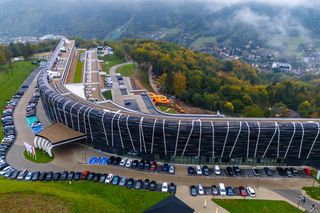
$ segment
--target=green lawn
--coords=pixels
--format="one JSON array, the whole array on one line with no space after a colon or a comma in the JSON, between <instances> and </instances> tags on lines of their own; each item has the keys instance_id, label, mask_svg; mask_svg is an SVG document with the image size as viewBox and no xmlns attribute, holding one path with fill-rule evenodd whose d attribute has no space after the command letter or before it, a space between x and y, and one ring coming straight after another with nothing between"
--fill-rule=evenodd
<instances>
[{"instance_id":1,"label":"green lawn","mask_svg":"<svg viewBox=\"0 0 320 213\"><path fill-rule=\"evenodd\" d=\"M102 93L105 98L109 100L112 100L112 94L111 90L107 90L109 91L106 91Z\"/></svg>"},{"instance_id":2,"label":"green lawn","mask_svg":"<svg viewBox=\"0 0 320 213\"><path fill-rule=\"evenodd\" d=\"M125 62L114 54L112 55L101 57L99 59L103 60L108 63L106 66L106 63L103 67L103 70L108 74L109 72L109 70L112 66L123 63Z\"/></svg>"},{"instance_id":3,"label":"green lawn","mask_svg":"<svg viewBox=\"0 0 320 213\"><path fill-rule=\"evenodd\" d=\"M230 199L213 199L214 202L218 205L222 207L232 213L286 213L295 213L304 212L284 201L276 201L262 200L258 200Z\"/></svg>"},{"instance_id":4,"label":"green lawn","mask_svg":"<svg viewBox=\"0 0 320 213\"><path fill-rule=\"evenodd\" d=\"M36 67L36 66L31 64L31 61L23 61L19 62L13 63L12 70L11 72L9 65L0 65L0 111L2 112L2 111L6 105L6 102L10 100L11 98L20 87L24 81L29 75ZM2 124L0 121L0 139L4 138L3 137ZM0 112L0 118L2 115L2 113L1 114Z\"/></svg>"},{"instance_id":5,"label":"green lawn","mask_svg":"<svg viewBox=\"0 0 320 213\"><path fill-rule=\"evenodd\" d=\"M150 86L148 74L147 70L142 69L140 70L141 69L137 70L133 73L132 77L138 79L142 85L146 90L150 92L154 92L151 86Z\"/></svg>"},{"instance_id":6,"label":"green lawn","mask_svg":"<svg viewBox=\"0 0 320 213\"><path fill-rule=\"evenodd\" d=\"M38 163L47 163L53 160L54 157L50 157L47 153L42 150L36 148L35 150L36 154L36 158L34 158L30 155L29 155L27 151L25 149L24 154L25 158L33 162Z\"/></svg>"},{"instance_id":7,"label":"green lawn","mask_svg":"<svg viewBox=\"0 0 320 213\"><path fill-rule=\"evenodd\" d=\"M135 64L128 64L124 65L120 67L116 70L116 72L122 74L120 75L128 77L131 76L133 73L135 68Z\"/></svg>"},{"instance_id":8,"label":"green lawn","mask_svg":"<svg viewBox=\"0 0 320 213\"><path fill-rule=\"evenodd\" d=\"M74 76L73 82L76 83L80 83L82 82L83 70L83 65L84 63L80 61L80 56L84 51L85 50L81 50L80 49L79 54L77 58L76 70Z\"/></svg>"},{"instance_id":9,"label":"green lawn","mask_svg":"<svg viewBox=\"0 0 320 213\"><path fill-rule=\"evenodd\" d=\"M160 105L156 107L160 110L160 111L173 114L177 114L177 111L170 107Z\"/></svg>"},{"instance_id":10,"label":"green lawn","mask_svg":"<svg viewBox=\"0 0 320 213\"><path fill-rule=\"evenodd\" d=\"M315 199L320 200L320 187L305 187L303 188L309 196Z\"/></svg>"},{"instance_id":11,"label":"green lawn","mask_svg":"<svg viewBox=\"0 0 320 213\"><path fill-rule=\"evenodd\" d=\"M109 212L113 213L122 212L142 212L155 204L161 200L169 196L169 194L157 192L152 192L141 190L128 189L123 187L104 184L88 181L72 181L70 185L68 181L58 182L36 182L16 181L0 178L0 203L7 203L0 208L4 212L13 212L8 206L6 205L12 206L18 210L14 212L87 212L85 213L96 212ZM4 211L4 207L12 211ZM19 207L23 210L19 211Z\"/></svg>"}]
</instances>

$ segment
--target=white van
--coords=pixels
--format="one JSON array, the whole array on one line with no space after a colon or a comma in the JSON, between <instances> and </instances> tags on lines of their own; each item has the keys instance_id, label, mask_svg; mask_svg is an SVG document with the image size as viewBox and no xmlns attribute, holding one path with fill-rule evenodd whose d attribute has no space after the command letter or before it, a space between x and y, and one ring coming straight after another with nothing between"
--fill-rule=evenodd
<instances>
[{"instance_id":1,"label":"white van","mask_svg":"<svg viewBox=\"0 0 320 213\"><path fill-rule=\"evenodd\" d=\"M219 187L220 195L222 196L226 196L226 192L225 185L223 183L219 183Z\"/></svg>"}]
</instances>

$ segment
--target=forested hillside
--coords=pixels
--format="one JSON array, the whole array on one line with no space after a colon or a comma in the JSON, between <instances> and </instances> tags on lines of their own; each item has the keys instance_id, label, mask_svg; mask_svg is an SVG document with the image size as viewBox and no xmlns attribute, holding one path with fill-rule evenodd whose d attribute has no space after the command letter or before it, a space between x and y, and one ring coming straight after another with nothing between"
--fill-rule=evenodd
<instances>
[{"instance_id":1,"label":"forested hillside","mask_svg":"<svg viewBox=\"0 0 320 213\"><path fill-rule=\"evenodd\" d=\"M114 47L117 55L123 58L130 57L136 61L142 67L147 67L151 65L155 74L158 76L159 82L162 92L168 95L174 95L187 103L214 111L218 110L229 115L238 116L263 117L279 116L288 117L292 109L297 112L303 117L315 117L319 116L320 110L320 81L319 76L310 76L303 81L298 79L273 80L273 74L262 73L256 70L251 66L237 60L223 62L207 54L192 51L172 43L143 40L124 40L120 42L109 42L108 44Z\"/></svg>"}]
</instances>

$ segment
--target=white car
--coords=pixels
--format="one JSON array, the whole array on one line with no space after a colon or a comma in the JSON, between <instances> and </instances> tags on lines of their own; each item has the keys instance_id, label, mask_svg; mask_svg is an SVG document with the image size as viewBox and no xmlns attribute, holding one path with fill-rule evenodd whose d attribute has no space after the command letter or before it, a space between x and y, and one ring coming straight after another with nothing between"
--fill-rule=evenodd
<instances>
[{"instance_id":1,"label":"white car","mask_svg":"<svg viewBox=\"0 0 320 213\"><path fill-rule=\"evenodd\" d=\"M31 180L33 173L31 172L27 172L29 173L25 176L25 180Z\"/></svg>"},{"instance_id":2,"label":"white car","mask_svg":"<svg viewBox=\"0 0 320 213\"><path fill-rule=\"evenodd\" d=\"M133 160L132 159L128 159L125 165L125 167L130 168L132 164Z\"/></svg>"},{"instance_id":3,"label":"white car","mask_svg":"<svg viewBox=\"0 0 320 213\"><path fill-rule=\"evenodd\" d=\"M223 183L219 183L219 187L220 195L222 196L226 196L226 189L224 184Z\"/></svg>"},{"instance_id":4,"label":"white car","mask_svg":"<svg viewBox=\"0 0 320 213\"><path fill-rule=\"evenodd\" d=\"M214 171L216 175L221 175L221 171L219 166L217 165L214 166Z\"/></svg>"},{"instance_id":5,"label":"white car","mask_svg":"<svg viewBox=\"0 0 320 213\"><path fill-rule=\"evenodd\" d=\"M175 172L175 168L173 164L170 164L169 167L169 174L174 174Z\"/></svg>"},{"instance_id":6,"label":"white car","mask_svg":"<svg viewBox=\"0 0 320 213\"><path fill-rule=\"evenodd\" d=\"M120 166L125 166L126 163L128 159L127 158L123 158L120 163Z\"/></svg>"},{"instance_id":7,"label":"white car","mask_svg":"<svg viewBox=\"0 0 320 213\"><path fill-rule=\"evenodd\" d=\"M163 192L168 192L168 183L167 182L163 182L161 190Z\"/></svg>"},{"instance_id":8,"label":"white car","mask_svg":"<svg viewBox=\"0 0 320 213\"><path fill-rule=\"evenodd\" d=\"M198 166L197 164L196 169L196 174L198 175L202 175L202 170L199 164Z\"/></svg>"},{"instance_id":9,"label":"white car","mask_svg":"<svg viewBox=\"0 0 320 213\"><path fill-rule=\"evenodd\" d=\"M105 181L105 183L110 183L113 177L113 174L110 173L107 177Z\"/></svg>"},{"instance_id":10,"label":"white car","mask_svg":"<svg viewBox=\"0 0 320 213\"><path fill-rule=\"evenodd\" d=\"M0 175L4 175L5 173L11 169L11 166L8 166L6 167L0 171Z\"/></svg>"},{"instance_id":11,"label":"white car","mask_svg":"<svg viewBox=\"0 0 320 213\"><path fill-rule=\"evenodd\" d=\"M198 186L198 194L200 195L204 195L204 190L202 185L200 183Z\"/></svg>"},{"instance_id":12,"label":"white car","mask_svg":"<svg viewBox=\"0 0 320 213\"><path fill-rule=\"evenodd\" d=\"M255 191L252 187L248 186L246 188L247 193L248 191L249 196L253 197L257 196L256 195Z\"/></svg>"}]
</instances>

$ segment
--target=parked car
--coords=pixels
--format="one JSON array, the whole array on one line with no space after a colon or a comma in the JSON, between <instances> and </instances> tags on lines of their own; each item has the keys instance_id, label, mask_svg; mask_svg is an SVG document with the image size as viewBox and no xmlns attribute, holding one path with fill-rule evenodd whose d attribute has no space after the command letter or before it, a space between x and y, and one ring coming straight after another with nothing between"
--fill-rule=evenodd
<instances>
[{"instance_id":1,"label":"parked car","mask_svg":"<svg viewBox=\"0 0 320 213\"><path fill-rule=\"evenodd\" d=\"M139 165L139 170L143 170L144 169L144 165L145 161L144 160L140 160Z\"/></svg>"},{"instance_id":2,"label":"parked car","mask_svg":"<svg viewBox=\"0 0 320 213\"><path fill-rule=\"evenodd\" d=\"M4 168L0 171L0 175L2 175L2 176L8 171L13 168L10 166L8 166Z\"/></svg>"},{"instance_id":3,"label":"parked car","mask_svg":"<svg viewBox=\"0 0 320 213\"><path fill-rule=\"evenodd\" d=\"M95 175L95 173L94 172L90 172L88 176L87 175L87 180L89 180L89 181L93 180L93 179Z\"/></svg>"},{"instance_id":4,"label":"parked car","mask_svg":"<svg viewBox=\"0 0 320 213\"><path fill-rule=\"evenodd\" d=\"M202 175L202 171L200 165L197 165L196 168L196 174L198 175Z\"/></svg>"},{"instance_id":5,"label":"parked car","mask_svg":"<svg viewBox=\"0 0 320 213\"><path fill-rule=\"evenodd\" d=\"M155 181L151 181L150 183L149 190L152 191L156 191L157 187L157 183Z\"/></svg>"},{"instance_id":6,"label":"parked car","mask_svg":"<svg viewBox=\"0 0 320 213\"><path fill-rule=\"evenodd\" d=\"M10 177L12 179L16 179L18 176L20 172L19 170L15 170Z\"/></svg>"},{"instance_id":7,"label":"parked car","mask_svg":"<svg viewBox=\"0 0 320 213\"><path fill-rule=\"evenodd\" d=\"M234 176L234 172L232 168L230 167L225 168L227 169L228 176Z\"/></svg>"},{"instance_id":8,"label":"parked car","mask_svg":"<svg viewBox=\"0 0 320 213\"><path fill-rule=\"evenodd\" d=\"M241 175L241 170L238 165L234 165L233 168L235 175Z\"/></svg>"},{"instance_id":9,"label":"parked car","mask_svg":"<svg viewBox=\"0 0 320 213\"><path fill-rule=\"evenodd\" d=\"M145 170L149 170L151 166L151 165L150 161L145 161L144 166L143 170L144 169Z\"/></svg>"},{"instance_id":10,"label":"parked car","mask_svg":"<svg viewBox=\"0 0 320 213\"><path fill-rule=\"evenodd\" d=\"M156 171L157 169L157 162L155 161L154 160L151 164L150 170L152 171Z\"/></svg>"},{"instance_id":11,"label":"parked car","mask_svg":"<svg viewBox=\"0 0 320 213\"><path fill-rule=\"evenodd\" d=\"M194 168L190 166L189 168L188 166L188 175L194 175Z\"/></svg>"},{"instance_id":12,"label":"parked car","mask_svg":"<svg viewBox=\"0 0 320 213\"><path fill-rule=\"evenodd\" d=\"M200 183L197 188L198 188L198 194L200 195L204 195L204 189L202 185Z\"/></svg>"},{"instance_id":13,"label":"parked car","mask_svg":"<svg viewBox=\"0 0 320 213\"><path fill-rule=\"evenodd\" d=\"M291 167L290 170L295 177L296 175L297 177L298 173L297 169L293 168L295 167Z\"/></svg>"},{"instance_id":14,"label":"parked car","mask_svg":"<svg viewBox=\"0 0 320 213\"><path fill-rule=\"evenodd\" d=\"M126 176L122 177L119 183L119 186L124 186L126 183L126 177L124 177Z\"/></svg>"},{"instance_id":15,"label":"parked car","mask_svg":"<svg viewBox=\"0 0 320 213\"><path fill-rule=\"evenodd\" d=\"M288 177L292 177L293 175L290 169L289 168L285 168L284 171L285 171L285 175Z\"/></svg>"},{"instance_id":16,"label":"parked car","mask_svg":"<svg viewBox=\"0 0 320 213\"><path fill-rule=\"evenodd\" d=\"M264 167L264 170L267 176L272 176L273 175L272 170L268 167Z\"/></svg>"},{"instance_id":17,"label":"parked car","mask_svg":"<svg viewBox=\"0 0 320 213\"><path fill-rule=\"evenodd\" d=\"M63 171L61 176L60 179L61 181L62 179L62 181L67 179L68 175L68 172L67 171Z\"/></svg>"},{"instance_id":18,"label":"parked car","mask_svg":"<svg viewBox=\"0 0 320 213\"><path fill-rule=\"evenodd\" d=\"M285 173L284 169L280 167L276 167L276 170L280 176L284 176L285 174Z\"/></svg>"},{"instance_id":19,"label":"parked car","mask_svg":"<svg viewBox=\"0 0 320 213\"><path fill-rule=\"evenodd\" d=\"M128 179L126 185L128 189L129 187L129 189L133 187L134 183L134 179L130 178Z\"/></svg>"},{"instance_id":20,"label":"parked car","mask_svg":"<svg viewBox=\"0 0 320 213\"><path fill-rule=\"evenodd\" d=\"M169 170L169 165L166 163L164 163L162 167L162 171L167 173Z\"/></svg>"},{"instance_id":21,"label":"parked car","mask_svg":"<svg viewBox=\"0 0 320 213\"><path fill-rule=\"evenodd\" d=\"M221 171L219 166L217 165L215 165L214 168L214 173L217 175L221 175Z\"/></svg>"},{"instance_id":22,"label":"parked car","mask_svg":"<svg viewBox=\"0 0 320 213\"><path fill-rule=\"evenodd\" d=\"M311 169L307 168L304 168L304 171L307 176L312 176L312 174Z\"/></svg>"},{"instance_id":23,"label":"parked car","mask_svg":"<svg viewBox=\"0 0 320 213\"><path fill-rule=\"evenodd\" d=\"M175 172L175 168L173 164L170 164L169 167L169 174L174 174Z\"/></svg>"},{"instance_id":24,"label":"parked car","mask_svg":"<svg viewBox=\"0 0 320 213\"><path fill-rule=\"evenodd\" d=\"M254 167L253 166L252 171L255 177L256 176L260 176L260 170L258 168Z\"/></svg>"},{"instance_id":25,"label":"parked car","mask_svg":"<svg viewBox=\"0 0 320 213\"><path fill-rule=\"evenodd\" d=\"M231 187L226 187L226 195L229 196L233 196L234 194L233 188Z\"/></svg>"},{"instance_id":26,"label":"parked car","mask_svg":"<svg viewBox=\"0 0 320 213\"><path fill-rule=\"evenodd\" d=\"M219 183L219 191L221 196L226 196L226 189L224 184L223 183Z\"/></svg>"},{"instance_id":27,"label":"parked car","mask_svg":"<svg viewBox=\"0 0 320 213\"><path fill-rule=\"evenodd\" d=\"M128 159L127 158L123 158L120 162L120 166L125 166Z\"/></svg>"},{"instance_id":28,"label":"parked car","mask_svg":"<svg viewBox=\"0 0 320 213\"><path fill-rule=\"evenodd\" d=\"M248 196L248 194L246 190L243 186L240 186L239 189L239 194L244 197Z\"/></svg>"},{"instance_id":29,"label":"parked car","mask_svg":"<svg viewBox=\"0 0 320 213\"><path fill-rule=\"evenodd\" d=\"M108 164L114 164L115 158L115 156L110 156L108 160Z\"/></svg>"},{"instance_id":30,"label":"parked car","mask_svg":"<svg viewBox=\"0 0 320 213\"><path fill-rule=\"evenodd\" d=\"M204 165L206 166L203 166L202 171L203 175L208 176L209 176L210 173L209 170L208 166Z\"/></svg>"},{"instance_id":31,"label":"parked car","mask_svg":"<svg viewBox=\"0 0 320 213\"><path fill-rule=\"evenodd\" d=\"M39 175L38 180L43 181L44 181L47 175L47 173L45 172L41 172Z\"/></svg>"},{"instance_id":32,"label":"parked car","mask_svg":"<svg viewBox=\"0 0 320 213\"><path fill-rule=\"evenodd\" d=\"M149 179L145 179L144 183L143 184L144 189L149 189L150 184L150 180Z\"/></svg>"},{"instance_id":33,"label":"parked car","mask_svg":"<svg viewBox=\"0 0 320 213\"><path fill-rule=\"evenodd\" d=\"M248 186L246 187L246 191L247 191L249 196L253 197L257 195L256 194L255 191L252 187Z\"/></svg>"},{"instance_id":34,"label":"parked car","mask_svg":"<svg viewBox=\"0 0 320 213\"><path fill-rule=\"evenodd\" d=\"M138 160L134 160L132 163L131 168L137 168L139 165L139 161Z\"/></svg>"},{"instance_id":35,"label":"parked car","mask_svg":"<svg viewBox=\"0 0 320 213\"><path fill-rule=\"evenodd\" d=\"M196 186L192 185L191 187L190 185L190 192L191 196L197 196L197 191Z\"/></svg>"},{"instance_id":36,"label":"parked car","mask_svg":"<svg viewBox=\"0 0 320 213\"><path fill-rule=\"evenodd\" d=\"M100 180L101 174L102 173L95 173L93 177L93 181L97 182L98 181Z\"/></svg>"},{"instance_id":37,"label":"parked car","mask_svg":"<svg viewBox=\"0 0 320 213\"><path fill-rule=\"evenodd\" d=\"M109 174L102 174L99 181L100 183L104 183L108 175Z\"/></svg>"},{"instance_id":38,"label":"parked car","mask_svg":"<svg viewBox=\"0 0 320 213\"><path fill-rule=\"evenodd\" d=\"M142 179L141 181L140 179L136 181L135 184L134 188L138 190L140 190L142 187Z\"/></svg>"},{"instance_id":39,"label":"parked car","mask_svg":"<svg viewBox=\"0 0 320 213\"><path fill-rule=\"evenodd\" d=\"M40 172L38 171L36 172L34 172L31 180L33 181L37 181L40 175Z\"/></svg>"},{"instance_id":40,"label":"parked car","mask_svg":"<svg viewBox=\"0 0 320 213\"><path fill-rule=\"evenodd\" d=\"M28 170L24 169L25 170L21 171L17 178L17 180L23 180L27 174L28 172Z\"/></svg>"},{"instance_id":41,"label":"parked car","mask_svg":"<svg viewBox=\"0 0 320 213\"><path fill-rule=\"evenodd\" d=\"M216 185L212 185L211 190L212 188L212 195L218 195L219 193L218 187Z\"/></svg>"},{"instance_id":42,"label":"parked car","mask_svg":"<svg viewBox=\"0 0 320 213\"><path fill-rule=\"evenodd\" d=\"M163 182L161 187L161 191L164 192L168 192L168 183L167 182Z\"/></svg>"},{"instance_id":43,"label":"parked car","mask_svg":"<svg viewBox=\"0 0 320 213\"><path fill-rule=\"evenodd\" d=\"M105 181L105 183L110 183L113 177L113 174L110 173L107 177Z\"/></svg>"},{"instance_id":44,"label":"parked car","mask_svg":"<svg viewBox=\"0 0 320 213\"><path fill-rule=\"evenodd\" d=\"M118 176L114 176L112 181L112 185L118 185L120 180L120 177Z\"/></svg>"},{"instance_id":45,"label":"parked car","mask_svg":"<svg viewBox=\"0 0 320 213\"><path fill-rule=\"evenodd\" d=\"M78 181L79 179L80 181L81 176L81 172L76 172L74 178L74 180Z\"/></svg>"},{"instance_id":46,"label":"parked car","mask_svg":"<svg viewBox=\"0 0 320 213\"><path fill-rule=\"evenodd\" d=\"M174 183L170 183L168 187L168 192L171 193L175 194L176 192L176 185Z\"/></svg>"},{"instance_id":47,"label":"parked car","mask_svg":"<svg viewBox=\"0 0 320 213\"><path fill-rule=\"evenodd\" d=\"M33 175L33 173L32 172L28 172L26 176L25 175L25 180L30 181Z\"/></svg>"},{"instance_id":48,"label":"parked car","mask_svg":"<svg viewBox=\"0 0 320 213\"><path fill-rule=\"evenodd\" d=\"M48 172L45 179L47 181L51 181L53 176L53 172Z\"/></svg>"},{"instance_id":49,"label":"parked car","mask_svg":"<svg viewBox=\"0 0 320 213\"><path fill-rule=\"evenodd\" d=\"M121 157L116 157L114 162L112 163L115 165L119 165L121 161Z\"/></svg>"},{"instance_id":50,"label":"parked car","mask_svg":"<svg viewBox=\"0 0 320 213\"><path fill-rule=\"evenodd\" d=\"M53 175L53 181L57 181L60 180L61 174L60 172L55 172Z\"/></svg>"},{"instance_id":51,"label":"parked car","mask_svg":"<svg viewBox=\"0 0 320 213\"><path fill-rule=\"evenodd\" d=\"M74 179L75 172L72 171L68 173L67 180L71 181L72 180Z\"/></svg>"},{"instance_id":52,"label":"parked car","mask_svg":"<svg viewBox=\"0 0 320 213\"><path fill-rule=\"evenodd\" d=\"M125 167L130 168L132 164L133 160L132 162L132 159L128 159L126 162Z\"/></svg>"},{"instance_id":53,"label":"parked car","mask_svg":"<svg viewBox=\"0 0 320 213\"><path fill-rule=\"evenodd\" d=\"M83 180L87 179L88 175L89 177L90 171L85 171L81 172L81 174L80 179Z\"/></svg>"}]
</instances>

